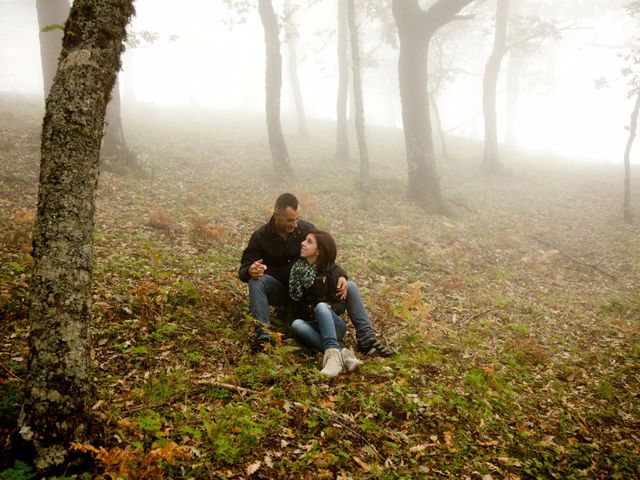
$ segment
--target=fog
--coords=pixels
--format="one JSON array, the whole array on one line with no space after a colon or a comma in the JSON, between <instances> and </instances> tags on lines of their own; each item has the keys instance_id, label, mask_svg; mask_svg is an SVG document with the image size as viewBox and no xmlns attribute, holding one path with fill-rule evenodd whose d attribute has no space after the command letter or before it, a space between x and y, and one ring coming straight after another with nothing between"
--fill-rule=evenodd
<instances>
[{"instance_id":1,"label":"fog","mask_svg":"<svg viewBox=\"0 0 640 480\"><path fill-rule=\"evenodd\" d=\"M536 50L528 54L522 68L517 118L510 118L519 147L584 159L594 159L618 163L622 161L632 103L626 97L627 85L620 73L625 64L621 55L633 36L632 22L621 7L610 6L609 12L600 7L617 4L609 0L581 3L592 8L594 13L569 16L566 12L548 20L563 28L560 39L542 41ZM119 79L125 120L128 106L163 105L222 111L243 111L261 114L264 110L264 74L265 52L262 26L257 11L250 11L243 23L222 1L190 0L179 2L164 0L138 0L131 32L157 32L157 40L126 50ZM475 14L476 18L445 27L439 33L446 45L447 63L458 72L436 95L445 132L467 138L482 139L482 72L493 43L493 13L496 2L475 2L463 11ZM297 11L299 76L305 108L308 118L334 119L337 78L336 39L336 2L323 1ZM0 2L0 94L42 96L42 80L35 0L5 1ZM381 42L382 25L361 14L360 23L363 49L373 61L363 71L365 117L368 124L402 128L397 75L397 49ZM294 105L287 70L287 46L282 42L283 76L282 101L283 123L292 131L295 127ZM504 140L507 125L506 84L510 58L508 54L502 63L497 105L500 139ZM576 2L566 1L537 2L542 17L556 10L563 11ZM605 77L610 88L595 89L596 79ZM280 13L284 2L274 1L274 6ZM638 163L638 155L632 155L632 163Z\"/></svg>"}]
</instances>

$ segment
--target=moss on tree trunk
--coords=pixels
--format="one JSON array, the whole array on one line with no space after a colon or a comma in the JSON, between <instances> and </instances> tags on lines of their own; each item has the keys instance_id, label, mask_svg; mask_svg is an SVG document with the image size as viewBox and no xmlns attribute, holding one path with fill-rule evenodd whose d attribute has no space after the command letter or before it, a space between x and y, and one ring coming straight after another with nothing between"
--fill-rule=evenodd
<instances>
[{"instance_id":1,"label":"moss on tree trunk","mask_svg":"<svg viewBox=\"0 0 640 480\"><path fill-rule=\"evenodd\" d=\"M64 463L68 455L70 441L83 441L88 429L88 408L91 392L90 363L90 314L93 253L91 240L94 224L95 196L98 176L99 154L106 109L120 64L127 24L133 12L132 0L75 0L67 21L58 70L47 99L41 141L41 162L37 214L33 237L34 268L32 273L28 375L26 385L24 409L20 421L20 436L35 448L35 465L40 470L47 470Z\"/></svg>"}]
</instances>

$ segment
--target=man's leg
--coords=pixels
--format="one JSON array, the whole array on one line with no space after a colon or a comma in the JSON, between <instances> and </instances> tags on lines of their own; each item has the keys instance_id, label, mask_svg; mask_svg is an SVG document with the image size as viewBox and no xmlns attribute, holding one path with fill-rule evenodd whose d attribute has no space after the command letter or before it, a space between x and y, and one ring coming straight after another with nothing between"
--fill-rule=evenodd
<instances>
[{"instance_id":1,"label":"man's leg","mask_svg":"<svg viewBox=\"0 0 640 480\"><path fill-rule=\"evenodd\" d=\"M394 352L390 350L376 340L376 336L364 305L358 286L352 281L348 281L348 291L346 301L346 308L349 316L356 330L356 337L359 351L367 355L387 357L394 355Z\"/></svg>"},{"instance_id":2,"label":"man's leg","mask_svg":"<svg viewBox=\"0 0 640 480\"><path fill-rule=\"evenodd\" d=\"M268 329L270 324L269 309L269 305L282 305L287 301L288 295L287 287L275 278L266 274L260 279L249 279L248 285L249 293L249 302L250 312L253 318L257 320L255 325L255 329L258 339L269 339Z\"/></svg>"}]
</instances>

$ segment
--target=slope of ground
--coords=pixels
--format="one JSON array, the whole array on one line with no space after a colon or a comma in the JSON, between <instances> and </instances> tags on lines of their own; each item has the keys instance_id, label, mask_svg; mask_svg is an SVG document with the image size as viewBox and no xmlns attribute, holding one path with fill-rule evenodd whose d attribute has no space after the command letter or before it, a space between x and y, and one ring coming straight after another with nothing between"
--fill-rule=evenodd
<instances>
[{"instance_id":1,"label":"slope of ground","mask_svg":"<svg viewBox=\"0 0 640 480\"><path fill-rule=\"evenodd\" d=\"M209 118L188 112L154 112L128 118L128 144L143 157L148 175L133 177L101 173L96 224L92 339L96 394L92 411L99 427L86 450L96 447L93 477L105 473L131 478L573 478L636 478L640 473L640 228L621 223L622 168L618 165L577 165L555 159L506 156L509 173L497 179L480 175L473 147L450 146L457 161L439 165L444 191L456 210L452 217L428 216L404 200L406 169L399 132L369 129L373 181L371 195L356 194L357 164L337 165L332 158L331 126L318 124L311 142L289 141L296 176L280 179L273 173L262 124L252 119ZM328 381L319 375L317 358L284 342L266 354L249 354L252 326L247 314L245 286L235 276L241 251L253 229L268 219L275 197L284 190L298 194L307 219L334 233L340 245L339 260L361 287L378 333L401 354L390 360L369 360L361 371ZM29 244L37 193L39 142L39 112L5 102L0 117L0 428L2 451L8 451L8 435L18 416L27 355ZM640 218L639 171L633 170L635 215ZM4 456L6 475L30 469Z\"/></svg>"}]
</instances>

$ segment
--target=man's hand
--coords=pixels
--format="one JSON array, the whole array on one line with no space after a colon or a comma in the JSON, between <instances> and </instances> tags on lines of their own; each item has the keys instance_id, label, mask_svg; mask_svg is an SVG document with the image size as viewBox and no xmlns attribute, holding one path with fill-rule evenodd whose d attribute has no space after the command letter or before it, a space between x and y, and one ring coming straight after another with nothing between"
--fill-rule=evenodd
<instances>
[{"instance_id":1,"label":"man's hand","mask_svg":"<svg viewBox=\"0 0 640 480\"><path fill-rule=\"evenodd\" d=\"M348 286L347 281L345 277L339 277L337 284L336 294L339 299L344 301L345 300L347 296Z\"/></svg>"},{"instance_id":2,"label":"man's hand","mask_svg":"<svg viewBox=\"0 0 640 480\"><path fill-rule=\"evenodd\" d=\"M255 279L259 279L263 277L266 270L267 266L263 264L263 259L259 259L251 264L249 268L248 272L251 278Z\"/></svg>"}]
</instances>

